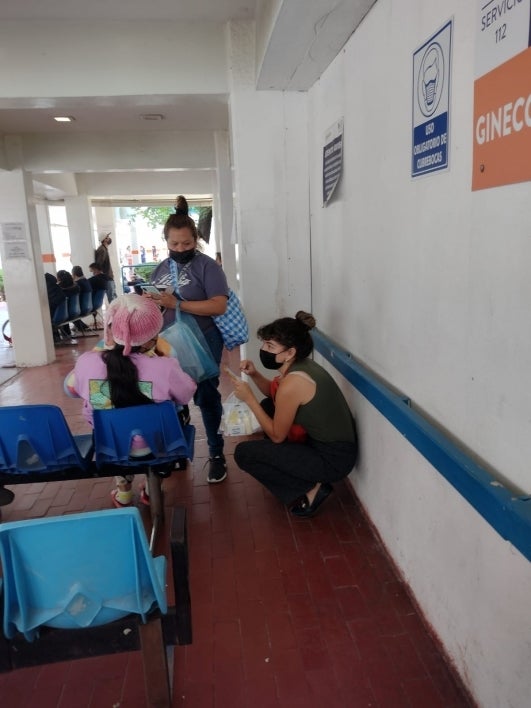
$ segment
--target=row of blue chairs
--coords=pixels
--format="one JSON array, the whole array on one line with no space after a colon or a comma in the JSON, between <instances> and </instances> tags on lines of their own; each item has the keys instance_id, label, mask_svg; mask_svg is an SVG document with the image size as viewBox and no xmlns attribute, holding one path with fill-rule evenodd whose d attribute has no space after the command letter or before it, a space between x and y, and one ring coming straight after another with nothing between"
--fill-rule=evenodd
<instances>
[{"instance_id":1,"label":"row of blue chairs","mask_svg":"<svg viewBox=\"0 0 531 708\"><path fill-rule=\"evenodd\" d=\"M168 475L180 459L193 459L196 426L189 424L182 427L174 403L167 401L145 405L105 410L93 410L94 434L73 436L60 407L53 405L0 406L0 489L5 485L111 476L123 472L123 468L145 473L149 479L151 509L153 526L152 546L162 519L161 477ZM133 439L137 434L143 437L151 451L150 455L141 458L131 457L130 452Z\"/></svg>"},{"instance_id":2,"label":"row of blue chairs","mask_svg":"<svg viewBox=\"0 0 531 708\"><path fill-rule=\"evenodd\" d=\"M148 705L171 706L171 691L166 648L192 641L185 509L174 508L170 536L174 605L169 609L166 592L166 557L153 557L156 524L162 522L160 475L165 476L179 458L193 458L195 426L181 426L173 402L94 412L94 435L73 436L59 407L51 405L8 406L0 408L0 484L107 476L127 470L141 471L149 475L153 530L149 545L138 508L91 512L0 524L0 560L1 564L0 599L3 606L3 632L0 638L0 672L37 664L142 648ZM143 459L131 458L130 451L134 435L142 435L152 453Z\"/></svg>"},{"instance_id":3,"label":"row of blue chairs","mask_svg":"<svg viewBox=\"0 0 531 708\"><path fill-rule=\"evenodd\" d=\"M90 315L92 315L94 319L93 327L96 328L97 322L97 313L102 307L106 291L102 289L91 292L83 292L79 294L72 294L67 296L55 309L52 316L52 329L57 330L64 325Z\"/></svg>"},{"instance_id":4,"label":"row of blue chairs","mask_svg":"<svg viewBox=\"0 0 531 708\"><path fill-rule=\"evenodd\" d=\"M180 457L192 459L195 436L195 427L189 424L182 428L174 402L166 401L160 403L93 411L94 434L73 435L60 407L50 404L38 404L0 407L0 483L18 483L104 476L113 465L146 467L146 459L130 457L132 436L142 435L152 450L150 464L157 467L166 465Z\"/></svg>"}]
</instances>

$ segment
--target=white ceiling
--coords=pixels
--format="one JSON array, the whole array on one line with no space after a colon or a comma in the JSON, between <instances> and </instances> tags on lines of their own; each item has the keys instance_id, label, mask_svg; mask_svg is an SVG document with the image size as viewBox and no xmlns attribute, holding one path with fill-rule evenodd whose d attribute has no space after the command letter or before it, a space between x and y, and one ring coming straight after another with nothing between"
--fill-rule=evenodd
<instances>
[{"instance_id":1,"label":"white ceiling","mask_svg":"<svg viewBox=\"0 0 531 708\"><path fill-rule=\"evenodd\" d=\"M0 20L90 20L126 20L201 20L213 22L225 22L231 19L252 19L255 15L257 0L86 0L0 0Z\"/></svg>"},{"instance_id":2,"label":"white ceiling","mask_svg":"<svg viewBox=\"0 0 531 708\"><path fill-rule=\"evenodd\" d=\"M62 134L94 132L151 131L181 131L194 130L201 131L228 130L228 119L227 96L223 94L209 95L155 95L133 96L50 98L0 99L0 133L11 134L42 133ZM68 124L56 122L53 117L59 115L75 117L75 121ZM163 119L155 120L144 118L161 115Z\"/></svg>"},{"instance_id":3,"label":"white ceiling","mask_svg":"<svg viewBox=\"0 0 531 708\"><path fill-rule=\"evenodd\" d=\"M257 83L257 89L290 90L301 91L310 88L339 51L376 0L0 0L0 27L7 22L24 23L61 23L161 22L204 23L221 27L230 20L255 20L265 52L261 58ZM182 95L130 95L99 98L23 97L15 93L0 95L0 134L64 132L64 126L52 121L54 115L74 115L77 121L67 127L70 133L100 131L164 131L193 129L198 130L226 130L228 125L227 97L220 94L198 96ZM139 116L157 112L165 116L163 121L144 121ZM65 46L70 40L68 24L64 25ZM46 57L46 46L36 50ZM0 63L7 67L0 48ZM87 33L93 31L94 24L87 24Z\"/></svg>"},{"instance_id":4,"label":"white ceiling","mask_svg":"<svg viewBox=\"0 0 531 708\"><path fill-rule=\"evenodd\" d=\"M70 36L68 24L73 22L86 39L97 23L121 22L126 23L158 22L207 23L221 33L229 20L255 20L263 45L257 45L264 53L257 81L257 89L289 90L305 90L312 86L336 55L376 0L0 0L0 28L9 35L9 21L17 26L22 38L29 36L36 39L31 46L37 56L47 57L45 41L39 33L39 23L61 29L64 21L65 45L71 53L74 45ZM15 72L12 79L0 46L0 58L5 70L1 79L7 88L0 97L0 136L26 136L34 142L38 135L44 143L74 134L81 135L117 133L126 134L142 133L227 131L229 127L228 95L218 92L193 94L194 85L184 94L145 92L146 84L139 88L139 95L75 96L20 96ZM52 120L55 115L75 116L75 122L65 124ZM75 173L90 172L90 167L75 164ZM25 80L32 75L32 64L23 68ZM164 116L161 120L147 120L141 117L152 114ZM35 174L54 170L41 166ZM53 78L58 69L56 65L48 70ZM50 196L61 191L50 185ZM48 67L43 63L39 68L41 75ZM47 195L45 184L41 185L43 196ZM83 22L87 22L87 33L83 29ZM24 47L20 47L21 56L25 56ZM27 34L31 25L34 34Z\"/></svg>"},{"instance_id":5,"label":"white ceiling","mask_svg":"<svg viewBox=\"0 0 531 708\"><path fill-rule=\"evenodd\" d=\"M0 133L8 134L43 133L65 133L65 125L52 120L55 115L72 115L77 119L66 127L69 133L126 131L228 130L227 96L218 94L209 96L187 95L161 96L157 95L77 98L0 98ZM254 19L257 0L148 0L18 0L0 0L0 21L108 21L117 20L176 21L203 21L221 24L233 19L241 20ZM163 120L145 120L140 117L146 114L162 114Z\"/></svg>"}]
</instances>

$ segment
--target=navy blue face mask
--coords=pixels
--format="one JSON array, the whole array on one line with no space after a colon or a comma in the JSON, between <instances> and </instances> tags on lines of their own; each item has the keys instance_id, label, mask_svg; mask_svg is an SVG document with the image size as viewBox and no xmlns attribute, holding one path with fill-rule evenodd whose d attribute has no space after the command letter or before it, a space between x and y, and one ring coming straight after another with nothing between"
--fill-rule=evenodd
<instances>
[{"instance_id":1,"label":"navy blue face mask","mask_svg":"<svg viewBox=\"0 0 531 708\"><path fill-rule=\"evenodd\" d=\"M169 255L171 259L180 264L185 264L191 261L195 255L197 249L193 248L188 250L179 252L175 251L169 251Z\"/></svg>"}]
</instances>

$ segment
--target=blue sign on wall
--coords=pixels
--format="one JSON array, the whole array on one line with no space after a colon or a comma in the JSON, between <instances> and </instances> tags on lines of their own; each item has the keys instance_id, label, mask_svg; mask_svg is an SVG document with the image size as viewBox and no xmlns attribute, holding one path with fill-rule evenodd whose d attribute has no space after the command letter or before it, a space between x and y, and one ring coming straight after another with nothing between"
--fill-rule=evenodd
<instances>
[{"instance_id":1,"label":"blue sign on wall","mask_svg":"<svg viewBox=\"0 0 531 708\"><path fill-rule=\"evenodd\" d=\"M450 78L451 56L452 20L423 44L413 55L413 106L412 116L413 122L412 177L448 168Z\"/></svg>"}]
</instances>

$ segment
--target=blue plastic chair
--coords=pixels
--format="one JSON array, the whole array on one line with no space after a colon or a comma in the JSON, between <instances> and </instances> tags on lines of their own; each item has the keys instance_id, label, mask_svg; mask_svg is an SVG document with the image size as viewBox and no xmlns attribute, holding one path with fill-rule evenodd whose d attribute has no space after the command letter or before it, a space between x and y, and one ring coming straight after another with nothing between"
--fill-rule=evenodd
<instances>
[{"instance_id":1,"label":"blue plastic chair","mask_svg":"<svg viewBox=\"0 0 531 708\"><path fill-rule=\"evenodd\" d=\"M63 323L68 320L68 302L66 298L62 302L57 305L53 313L52 318L52 327L56 328Z\"/></svg>"},{"instance_id":2,"label":"blue plastic chair","mask_svg":"<svg viewBox=\"0 0 531 708\"><path fill-rule=\"evenodd\" d=\"M3 625L5 637L11 638L20 631L28 641L33 641L43 626L66 629L102 626L133 613L141 616L143 623L154 608L167 613L165 556L152 558L139 512L136 508L124 508L0 524L0 553L4 583L4 612Z\"/></svg>"},{"instance_id":3,"label":"blue plastic chair","mask_svg":"<svg viewBox=\"0 0 531 708\"><path fill-rule=\"evenodd\" d=\"M85 317L93 312L94 308L93 306L92 291L88 290L80 293L79 300L80 298L80 317Z\"/></svg>"},{"instance_id":4,"label":"blue plastic chair","mask_svg":"<svg viewBox=\"0 0 531 708\"><path fill-rule=\"evenodd\" d=\"M168 401L163 402L123 408L118 408L93 411L95 462L99 472L106 474L115 467L118 474L123 474L126 469L143 471L148 477L152 529L150 539L150 549L154 548L159 528L163 521L164 512L162 500L161 476L168 476L179 459L186 458L193 459L193 443L195 436L195 426L186 425L188 440L183 432L174 402ZM132 457L131 450L134 436L141 436L149 448L151 453L143 457Z\"/></svg>"},{"instance_id":5,"label":"blue plastic chair","mask_svg":"<svg viewBox=\"0 0 531 708\"><path fill-rule=\"evenodd\" d=\"M79 293L68 294L68 321L72 321L79 318L81 314L80 299Z\"/></svg>"},{"instance_id":6,"label":"blue plastic chair","mask_svg":"<svg viewBox=\"0 0 531 708\"><path fill-rule=\"evenodd\" d=\"M98 318L99 310L102 308L104 300L106 294L106 290L102 289L92 291L92 313L94 322L93 323L93 329L97 329L99 325L98 324ZM102 328L103 324L102 322L100 328ZM100 318L101 321L101 315Z\"/></svg>"},{"instance_id":7,"label":"blue plastic chair","mask_svg":"<svg viewBox=\"0 0 531 708\"><path fill-rule=\"evenodd\" d=\"M94 334L86 334L92 331L93 328L89 327L82 319L92 314L94 309L92 295L92 290L87 290L85 291L81 291L79 295L79 299L80 313L78 318L72 318L72 321L77 331L76 336L80 335L84 337L89 336L97 336Z\"/></svg>"},{"instance_id":8,"label":"blue plastic chair","mask_svg":"<svg viewBox=\"0 0 531 708\"><path fill-rule=\"evenodd\" d=\"M187 425L187 437L183 432L174 402L169 401L129 407L93 411L95 454L95 460L98 467L109 465L140 467L166 465L184 457L193 459L193 445L195 434L195 426ZM148 458L135 458L130 455L133 437L137 435L143 437L152 452Z\"/></svg>"},{"instance_id":9,"label":"blue plastic chair","mask_svg":"<svg viewBox=\"0 0 531 708\"><path fill-rule=\"evenodd\" d=\"M16 484L18 477L30 476L34 482L42 475L58 474L57 478L63 478L67 472L80 477L86 477L93 454L93 446L92 435L72 435L62 411L59 407L54 405L38 404L34 405L8 406L0 407L0 480L5 475L11 476Z\"/></svg>"},{"instance_id":10,"label":"blue plastic chair","mask_svg":"<svg viewBox=\"0 0 531 708\"><path fill-rule=\"evenodd\" d=\"M150 556L139 512L135 507L0 524L0 564L3 574L0 584L0 608L3 600L3 625L4 632L0 631L0 673L55 662L141 650L147 705L169 708L173 705L167 647L192 643L192 624L185 507L173 507L170 531L171 573L167 580L173 587L173 604L167 608L166 590L166 558Z\"/></svg>"}]
</instances>

